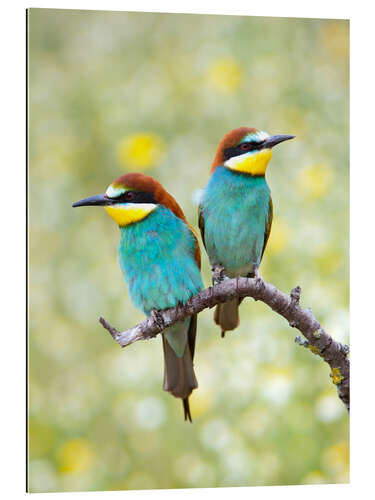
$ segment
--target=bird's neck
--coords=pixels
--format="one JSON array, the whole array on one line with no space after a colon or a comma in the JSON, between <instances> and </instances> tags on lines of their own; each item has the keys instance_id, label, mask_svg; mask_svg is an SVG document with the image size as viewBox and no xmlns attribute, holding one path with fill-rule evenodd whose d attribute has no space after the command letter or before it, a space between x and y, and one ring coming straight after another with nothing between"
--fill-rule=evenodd
<instances>
[{"instance_id":1,"label":"bird's neck","mask_svg":"<svg viewBox=\"0 0 375 500\"><path fill-rule=\"evenodd\" d=\"M233 203L237 203L241 200L247 199L252 196L258 196L261 192L261 196L269 197L270 191L265 176L254 176L234 171L222 166L216 168L212 175L207 189L206 187L207 196L212 197L212 196L221 200L225 199L229 200L233 200Z\"/></svg>"},{"instance_id":2,"label":"bird's neck","mask_svg":"<svg viewBox=\"0 0 375 500\"><path fill-rule=\"evenodd\" d=\"M225 178L228 183L237 183L239 182L246 183L253 186L267 184L266 182L265 173L256 175L245 172L238 170L231 169L224 165L223 165L216 168L212 175L217 178Z\"/></svg>"},{"instance_id":3,"label":"bird's neck","mask_svg":"<svg viewBox=\"0 0 375 500\"><path fill-rule=\"evenodd\" d=\"M173 240L174 244L180 233L183 222L168 209L162 206L159 206L146 217L136 222L120 227L121 235L120 245L130 251L140 251L141 253L148 252L152 246L162 238L163 242L167 243Z\"/></svg>"}]
</instances>

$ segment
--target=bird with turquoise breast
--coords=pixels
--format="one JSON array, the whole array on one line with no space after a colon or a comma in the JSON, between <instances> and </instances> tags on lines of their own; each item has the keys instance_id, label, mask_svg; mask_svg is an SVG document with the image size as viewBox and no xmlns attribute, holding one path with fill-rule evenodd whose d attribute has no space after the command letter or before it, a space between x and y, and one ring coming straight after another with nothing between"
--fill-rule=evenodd
<instances>
[{"instance_id":1,"label":"bird with turquoise breast","mask_svg":"<svg viewBox=\"0 0 375 500\"><path fill-rule=\"evenodd\" d=\"M264 253L270 233L273 215L272 198L265 177L267 167L272 155L272 147L295 136L279 135L272 136L255 128L241 127L226 134L220 142L212 165L210 178L203 194L199 209L199 225L202 237L212 268L224 268L227 277L247 276L252 277L256 274ZM239 323L239 314L238 309L241 299L237 298L216 307L213 320L221 327L222 337L226 331L235 329Z\"/></svg>"},{"instance_id":2,"label":"bird with turquoise breast","mask_svg":"<svg viewBox=\"0 0 375 500\"><path fill-rule=\"evenodd\" d=\"M148 315L154 310L161 310L183 304L203 288L200 272L200 252L197 239L182 210L174 198L154 178L138 173L129 173L115 180L108 188L105 194L93 196L77 202L72 206L104 206L109 215L116 221L120 229L120 240L118 252L120 266L129 290L130 296L135 305ZM197 316L193 315L181 322L177 323L163 331L164 373L163 388L174 396L182 399L185 419L191 420L188 396L198 386L193 366L197 321Z\"/></svg>"}]
</instances>

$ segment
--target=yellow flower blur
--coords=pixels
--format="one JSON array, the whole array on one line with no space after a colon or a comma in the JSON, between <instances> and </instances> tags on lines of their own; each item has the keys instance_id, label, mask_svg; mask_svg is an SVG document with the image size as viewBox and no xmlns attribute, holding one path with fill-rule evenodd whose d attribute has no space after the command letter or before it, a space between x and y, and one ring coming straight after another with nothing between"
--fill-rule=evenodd
<instances>
[{"instance_id":1,"label":"yellow flower blur","mask_svg":"<svg viewBox=\"0 0 375 500\"><path fill-rule=\"evenodd\" d=\"M212 404L212 394L209 392L204 392L203 390L199 392L193 393L190 399L190 406L193 413L198 417L206 413L211 408Z\"/></svg>"},{"instance_id":2,"label":"yellow flower blur","mask_svg":"<svg viewBox=\"0 0 375 500\"><path fill-rule=\"evenodd\" d=\"M349 446L347 442L340 442L333 445L328 448L323 455L323 463L326 469L334 473L336 482L347 482L347 479L349 471Z\"/></svg>"},{"instance_id":3,"label":"yellow flower blur","mask_svg":"<svg viewBox=\"0 0 375 500\"><path fill-rule=\"evenodd\" d=\"M284 250L287 245L290 234L289 228L285 221L279 218L275 218L272 225L271 232L269 240L267 247L267 252L273 254L279 254Z\"/></svg>"},{"instance_id":4,"label":"yellow flower blur","mask_svg":"<svg viewBox=\"0 0 375 500\"><path fill-rule=\"evenodd\" d=\"M327 482L327 481L323 473L319 470L313 470L306 476L305 477L301 483L302 484L321 484Z\"/></svg>"},{"instance_id":5,"label":"yellow flower blur","mask_svg":"<svg viewBox=\"0 0 375 500\"><path fill-rule=\"evenodd\" d=\"M231 93L237 90L241 83L242 79L242 70L235 60L228 58L222 58L214 61L211 65L208 72L208 80L211 86L216 90L223 93Z\"/></svg>"},{"instance_id":6,"label":"yellow flower blur","mask_svg":"<svg viewBox=\"0 0 375 500\"><path fill-rule=\"evenodd\" d=\"M303 169L300 173L297 179L297 188L304 198L312 201L323 197L329 190L333 182L333 170L329 165L323 164L316 164Z\"/></svg>"},{"instance_id":7,"label":"yellow flower blur","mask_svg":"<svg viewBox=\"0 0 375 500\"><path fill-rule=\"evenodd\" d=\"M161 161L164 155L165 149L165 144L161 137L156 134L150 133L137 133L124 137L121 141L118 148L118 160L126 169L131 168L137 168L138 170L147 169L158 165Z\"/></svg>"},{"instance_id":8,"label":"yellow flower blur","mask_svg":"<svg viewBox=\"0 0 375 500\"><path fill-rule=\"evenodd\" d=\"M94 460L94 451L89 441L80 438L70 440L64 443L60 449L59 454L59 468L61 473L66 474L77 474L86 471L92 464Z\"/></svg>"},{"instance_id":9,"label":"yellow flower blur","mask_svg":"<svg viewBox=\"0 0 375 500\"><path fill-rule=\"evenodd\" d=\"M328 49L333 57L342 57L347 58L349 50L349 21L339 23L336 21L329 21L322 24L320 35L322 45L326 49Z\"/></svg>"}]
</instances>

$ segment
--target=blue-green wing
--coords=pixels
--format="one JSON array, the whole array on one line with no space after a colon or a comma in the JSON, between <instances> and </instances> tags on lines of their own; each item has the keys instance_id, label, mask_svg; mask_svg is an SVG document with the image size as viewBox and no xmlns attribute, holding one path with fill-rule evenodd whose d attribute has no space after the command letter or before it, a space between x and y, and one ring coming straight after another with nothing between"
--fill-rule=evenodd
<instances>
[{"instance_id":1,"label":"blue-green wing","mask_svg":"<svg viewBox=\"0 0 375 500\"><path fill-rule=\"evenodd\" d=\"M265 230L264 239L264 243L261 256L261 261L268 241L270 235L273 218L273 207L272 198L270 198L269 206L268 217Z\"/></svg>"},{"instance_id":2,"label":"blue-green wing","mask_svg":"<svg viewBox=\"0 0 375 500\"><path fill-rule=\"evenodd\" d=\"M205 248L206 248L204 236L204 220L203 213L201 209L201 207L199 204L198 209L198 224L201 234L202 241Z\"/></svg>"}]
</instances>

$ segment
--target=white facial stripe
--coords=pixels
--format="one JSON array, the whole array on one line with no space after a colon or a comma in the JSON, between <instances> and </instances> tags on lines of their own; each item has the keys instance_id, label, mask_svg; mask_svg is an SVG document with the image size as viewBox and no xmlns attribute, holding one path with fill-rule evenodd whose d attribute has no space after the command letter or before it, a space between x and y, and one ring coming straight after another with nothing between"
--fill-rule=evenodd
<instances>
[{"instance_id":1,"label":"white facial stripe","mask_svg":"<svg viewBox=\"0 0 375 500\"><path fill-rule=\"evenodd\" d=\"M110 206L123 210L131 210L138 209L146 211L151 211L157 207L157 205L156 204L148 203L127 203L123 204L119 203L118 204L114 204Z\"/></svg>"},{"instance_id":2,"label":"white facial stripe","mask_svg":"<svg viewBox=\"0 0 375 500\"><path fill-rule=\"evenodd\" d=\"M240 155L235 156L225 161L224 166L229 167L233 167L238 164L243 162L246 158L254 155L259 153L258 149L253 151L247 152Z\"/></svg>"},{"instance_id":3,"label":"white facial stripe","mask_svg":"<svg viewBox=\"0 0 375 500\"><path fill-rule=\"evenodd\" d=\"M241 142L261 141L265 140L270 137L268 133L264 132L265 131L258 130L257 132L248 134L245 136Z\"/></svg>"},{"instance_id":4,"label":"white facial stripe","mask_svg":"<svg viewBox=\"0 0 375 500\"><path fill-rule=\"evenodd\" d=\"M120 186L117 188L116 188L111 185L110 185L107 190L106 192L106 196L110 198L116 198L123 194L126 190L121 186Z\"/></svg>"}]
</instances>

